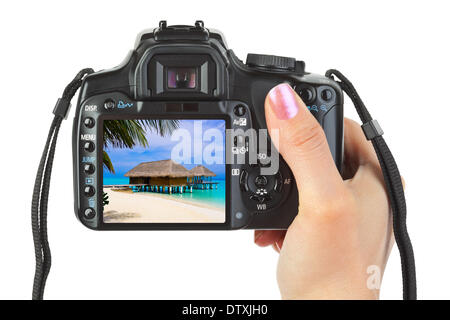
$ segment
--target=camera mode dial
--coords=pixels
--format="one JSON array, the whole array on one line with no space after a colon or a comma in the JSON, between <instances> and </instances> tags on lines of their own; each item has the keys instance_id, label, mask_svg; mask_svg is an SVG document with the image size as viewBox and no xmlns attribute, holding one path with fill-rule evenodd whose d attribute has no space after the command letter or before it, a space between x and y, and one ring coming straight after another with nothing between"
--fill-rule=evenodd
<instances>
[{"instance_id":1,"label":"camera mode dial","mask_svg":"<svg viewBox=\"0 0 450 320\"><path fill-rule=\"evenodd\" d=\"M248 54L247 57L246 64L250 67L282 71L295 71L296 65L296 58L277 56L272 55L256 54Z\"/></svg>"}]
</instances>

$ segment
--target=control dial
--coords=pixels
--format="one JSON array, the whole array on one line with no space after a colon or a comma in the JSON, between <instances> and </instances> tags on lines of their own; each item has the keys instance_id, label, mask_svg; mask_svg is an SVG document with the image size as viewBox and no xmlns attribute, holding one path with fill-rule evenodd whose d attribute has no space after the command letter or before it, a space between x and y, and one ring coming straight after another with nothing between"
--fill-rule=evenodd
<instances>
[{"instance_id":1,"label":"control dial","mask_svg":"<svg viewBox=\"0 0 450 320\"><path fill-rule=\"evenodd\" d=\"M239 179L241 190L248 195L249 199L261 203L268 202L273 199L274 192L281 193L283 181L282 177L281 172L276 173L278 174L267 176L258 174L259 169L247 171L248 170L242 169L240 177L240 181Z\"/></svg>"},{"instance_id":2,"label":"control dial","mask_svg":"<svg viewBox=\"0 0 450 320\"><path fill-rule=\"evenodd\" d=\"M246 64L251 67L266 69L282 71L295 71L296 67L296 58L277 56L272 55L254 54L248 54L247 57Z\"/></svg>"}]
</instances>

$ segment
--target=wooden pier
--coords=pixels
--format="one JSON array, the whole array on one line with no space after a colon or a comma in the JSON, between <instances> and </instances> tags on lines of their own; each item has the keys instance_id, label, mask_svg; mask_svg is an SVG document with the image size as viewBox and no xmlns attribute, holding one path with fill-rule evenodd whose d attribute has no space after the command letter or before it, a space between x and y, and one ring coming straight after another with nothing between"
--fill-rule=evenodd
<instances>
[{"instance_id":1,"label":"wooden pier","mask_svg":"<svg viewBox=\"0 0 450 320\"><path fill-rule=\"evenodd\" d=\"M180 194L185 193L192 193L193 189L200 190L210 190L217 189L218 182L203 182L201 183L191 183L183 185L160 185L138 184L133 184L111 185L104 185L104 188L109 188L113 190L131 190L134 192L144 192L165 193L169 194L178 193Z\"/></svg>"},{"instance_id":2,"label":"wooden pier","mask_svg":"<svg viewBox=\"0 0 450 320\"><path fill-rule=\"evenodd\" d=\"M202 165L198 165L189 171L183 166L169 159L141 163L123 175L129 178L129 184L115 185L105 185L104 188L110 188L113 190L131 190L134 192L145 192L164 193L171 194L176 193L180 194L185 193L191 193L195 190L209 190L218 189L218 182L213 182L212 179L216 174Z\"/></svg>"},{"instance_id":3,"label":"wooden pier","mask_svg":"<svg viewBox=\"0 0 450 320\"><path fill-rule=\"evenodd\" d=\"M209 181L207 182L199 182L191 184L192 185L194 189L203 190L208 190L217 189L218 187L218 182L215 182Z\"/></svg>"}]
</instances>

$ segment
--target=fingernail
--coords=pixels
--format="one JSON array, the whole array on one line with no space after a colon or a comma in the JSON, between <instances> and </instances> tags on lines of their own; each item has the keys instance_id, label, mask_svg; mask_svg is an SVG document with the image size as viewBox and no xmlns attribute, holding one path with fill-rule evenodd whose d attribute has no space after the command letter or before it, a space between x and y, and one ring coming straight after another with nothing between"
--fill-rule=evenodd
<instances>
[{"instance_id":1,"label":"fingernail","mask_svg":"<svg viewBox=\"0 0 450 320\"><path fill-rule=\"evenodd\" d=\"M298 112L299 108L299 102L292 88L286 83L278 85L271 90L268 95L271 107L278 119L282 120L286 120L295 117Z\"/></svg>"}]
</instances>

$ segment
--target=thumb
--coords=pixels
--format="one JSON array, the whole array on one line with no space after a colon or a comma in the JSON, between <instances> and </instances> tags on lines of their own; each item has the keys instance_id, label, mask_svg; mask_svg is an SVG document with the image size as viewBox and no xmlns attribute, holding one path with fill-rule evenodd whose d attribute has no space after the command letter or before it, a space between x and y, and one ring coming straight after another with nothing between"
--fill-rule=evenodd
<instances>
[{"instance_id":1,"label":"thumb","mask_svg":"<svg viewBox=\"0 0 450 320\"><path fill-rule=\"evenodd\" d=\"M275 137L274 130L278 131L279 141L272 141L291 169L295 177L300 195L300 200L305 199L312 200L335 199L344 187L343 181L336 167L329 149L325 134L318 122L312 115L296 92L287 83L276 85L268 94L265 101L265 110L267 126L271 136Z\"/></svg>"}]
</instances>

